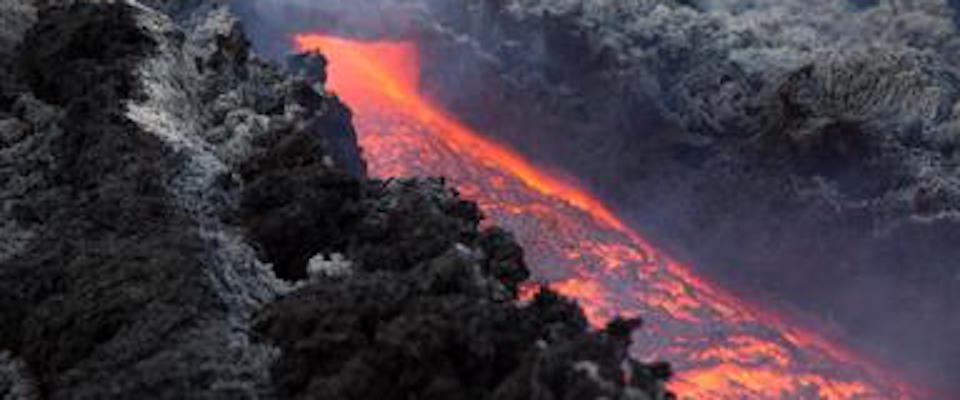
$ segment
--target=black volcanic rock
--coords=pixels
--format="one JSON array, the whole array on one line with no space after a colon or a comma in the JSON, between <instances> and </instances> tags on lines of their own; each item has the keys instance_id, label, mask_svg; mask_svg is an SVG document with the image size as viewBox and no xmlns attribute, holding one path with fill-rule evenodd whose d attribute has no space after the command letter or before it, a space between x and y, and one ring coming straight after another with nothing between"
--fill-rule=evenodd
<instances>
[{"instance_id":1,"label":"black volcanic rock","mask_svg":"<svg viewBox=\"0 0 960 400\"><path fill-rule=\"evenodd\" d=\"M479 214L475 205L463 201L439 179L374 181L365 193L366 212L353 232L344 233L353 239L345 251L346 269L312 275L311 282L290 296L268 306L259 313L255 328L264 340L279 347L283 353L271 372L283 396L301 399L451 399L599 398L638 399L667 397L661 383L670 376L659 367L642 365L626 357L632 330L639 326L638 321L616 321L604 332L591 332L579 306L545 289L526 306L515 305L517 286L530 274L522 260L522 251L509 233L495 228L478 233ZM624 381L624 363L634 370L630 380ZM333 261L312 259L310 264Z\"/></svg>"},{"instance_id":2,"label":"black volcanic rock","mask_svg":"<svg viewBox=\"0 0 960 400\"><path fill-rule=\"evenodd\" d=\"M251 236L262 248L265 259L271 260L278 277L291 280L306 278L306 268L308 260L318 253L343 252L347 244L349 229L360 216L359 202L360 181L341 173L325 171L316 166L308 167L284 169L260 175L244 188L243 209L245 225L249 227Z\"/></svg>"},{"instance_id":3,"label":"black volcanic rock","mask_svg":"<svg viewBox=\"0 0 960 400\"><path fill-rule=\"evenodd\" d=\"M283 289L240 236L225 229L220 216L226 212L230 177L226 169L200 141L200 135L163 97L170 94L159 90L178 85L170 71L183 68L174 57L184 42L168 19L151 11L126 5L78 4L41 10L38 21L23 37L18 64L29 92L19 93L11 113L29 132L3 148L0 170L6 179L0 180L4 203L3 250L0 261L0 345L22 359L37 391L45 398L182 398L194 393L210 398L254 398L270 392L265 366L271 361L268 347L250 343L242 329L252 308L276 297ZM149 70L162 64L172 69Z\"/></svg>"},{"instance_id":4,"label":"black volcanic rock","mask_svg":"<svg viewBox=\"0 0 960 400\"><path fill-rule=\"evenodd\" d=\"M104 100L118 102L122 99L137 98L137 86L133 75L136 64L157 48L155 42L132 21L131 11L127 8L93 4L84 6L45 8L38 17L38 23L33 26L20 45L20 69L33 94L39 99L53 105L62 106L87 103L76 100L80 98L87 98L91 101ZM102 37L112 37L110 43L103 43Z\"/></svg>"},{"instance_id":5,"label":"black volcanic rock","mask_svg":"<svg viewBox=\"0 0 960 400\"><path fill-rule=\"evenodd\" d=\"M659 383L670 375L656 375L653 368L630 361L636 370L631 381L624 383L619 365L624 361L629 338L604 332L587 333L587 324L578 307L549 292L542 292L528 306L518 307L509 302L493 302L459 289L418 288L422 275L382 271L355 275L344 279L323 279L266 308L256 329L285 352L272 372L286 396L307 399L403 399L412 396L428 399L513 399L540 398L573 399L606 397L625 399L645 399L645 393L664 393ZM455 271L467 275L469 265L458 265Z\"/></svg>"},{"instance_id":6,"label":"black volcanic rock","mask_svg":"<svg viewBox=\"0 0 960 400\"><path fill-rule=\"evenodd\" d=\"M522 251L509 233L495 228L479 230L480 211L439 179L368 180L346 106L323 89L323 72L291 76L252 53L236 19L216 2L42 2L2 0L3 10L23 14L22 24L0 30L0 50L11 57L0 62L0 273L0 396L7 398L96 399L111 398L211 399L298 398L540 398L574 399L592 395L621 399L664 399L667 375L661 367L643 365L625 358L631 324L614 325L608 332L590 330L577 304L545 290L525 306L515 303L518 289L528 275ZM318 56L306 56L300 68L317 67Z\"/></svg>"},{"instance_id":7,"label":"black volcanic rock","mask_svg":"<svg viewBox=\"0 0 960 400\"><path fill-rule=\"evenodd\" d=\"M511 233L500 228L494 227L482 232L478 239L480 247L486 256L485 263L483 264L484 272L498 280L512 295L516 295L520 285L531 276L524 260L524 252Z\"/></svg>"},{"instance_id":8,"label":"black volcanic rock","mask_svg":"<svg viewBox=\"0 0 960 400\"><path fill-rule=\"evenodd\" d=\"M423 262L436 258L457 243L473 244L478 234L477 229L481 216L475 204L460 199L455 191L447 187L442 179L433 178L422 180L395 179L379 182L372 182L366 187L365 202L365 213L357 224L355 238L350 244L348 252L362 269L389 269L406 271Z\"/></svg>"}]
</instances>

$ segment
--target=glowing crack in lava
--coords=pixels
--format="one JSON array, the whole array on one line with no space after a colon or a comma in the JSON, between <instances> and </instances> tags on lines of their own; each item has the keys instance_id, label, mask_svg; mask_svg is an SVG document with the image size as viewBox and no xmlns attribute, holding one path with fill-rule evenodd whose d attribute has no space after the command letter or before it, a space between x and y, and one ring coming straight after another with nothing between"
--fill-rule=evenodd
<instances>
[{"instance_id":1,"label":"glowing crack in lava","mask_svg":"<svg viewBox=\"0 0 960 400\"><path fill-rule=\"evenodd\" d=\"M446 176L467 198L477 201L490 220L515 232L524 246L535 276L560 292L578 300L593 324L598 325L618 314L642 316L648 325L638 335L633 354L641 359L661 359L671 361L678 373L670 387L685 399L898 399L914 397L909 388L816 336L794 328L768 313L760 313L696 277L685 267L660 254L588 193L533 166L513 151L471 130L418 93L419 61L416 45L404 42L363 42L307 33L295 38L299 50L320 50L331 60L328 87L347 102L354 112L354 121L373 176Z\"/></svg>"}]
</instances>

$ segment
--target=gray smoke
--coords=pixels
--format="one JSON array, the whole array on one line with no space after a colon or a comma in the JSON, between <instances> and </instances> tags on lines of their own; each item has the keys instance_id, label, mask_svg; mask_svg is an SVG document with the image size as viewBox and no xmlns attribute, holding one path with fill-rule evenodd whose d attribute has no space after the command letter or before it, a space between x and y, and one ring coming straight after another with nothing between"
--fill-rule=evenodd
<instances>
[{"instance_id":1,"label":"gray smoke","mask_svg":"<svg viewBox=\"0 0 960 400\"><path fill-rule=\"evenodd\" d=\"M848 342L895 365L893 369L933 385L960 390L960 345L950 338L960 337L960 77L960 51L955 0L621 0L507 0L235 1L259 47L278 55L288 51L290 33L312 29L359 37L415 37L424 52L424 88L474 126L512 144L527 156L575 174L619 209L652 239L743 294L777 304L827 324Z\"/></svg>"},{"instance_id":2,"label":"gray smoke","mask_svg":"<svg viewBox=\"0 0 960 400\"><path fill-rule=\"evenodd\" d=\"M364 1L334 0L314 1L306 0L253 1L248 0L236 0L231 3L235 12L245 20L247 29L255 45L265 54L281 56L290 51L291 34L306 31L336 32L356 37L373 38L388 36L394 37L411 35L421 27L425 9L418 1L375 0Z\"/></svg>"}]
</instances>

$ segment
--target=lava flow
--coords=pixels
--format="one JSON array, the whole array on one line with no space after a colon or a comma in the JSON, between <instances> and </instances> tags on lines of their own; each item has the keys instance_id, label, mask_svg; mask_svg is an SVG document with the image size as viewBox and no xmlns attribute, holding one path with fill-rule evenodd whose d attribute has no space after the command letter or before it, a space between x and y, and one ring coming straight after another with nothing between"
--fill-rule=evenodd
<instances>
[{"instance_id":1,"label":"lava flow","mask_svg":"<svg viewBox=\"0 0 960 400\"><path fill-rule=\"evenodd\" d=\"M513 231L526 249L535 277L560 292L578 300L593 324L598 325L617 315L641 315L648 324L637 335L633 354L640 359L661 359L671 361L678 373L670 387L683 399L902 399L915 397L907 387L819 337L790 326L770 313L761 313L696 277L685 267L660 254L599 201L577 187L540 170L513 151L471 130L418 93L419 63L416 45L405 42L363 42L305 33L295 38L299 50L321 50L331 61L329 87L350 105L372 175L383 176L431 175L448 177L466 198L477 201L490 220Z\"/></svg>"}]
</instances>

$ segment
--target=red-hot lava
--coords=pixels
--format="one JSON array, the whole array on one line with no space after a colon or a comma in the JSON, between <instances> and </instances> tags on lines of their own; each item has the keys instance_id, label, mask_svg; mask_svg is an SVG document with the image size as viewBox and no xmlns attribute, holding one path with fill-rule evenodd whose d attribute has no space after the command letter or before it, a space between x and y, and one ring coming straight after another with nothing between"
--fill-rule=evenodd
<instances>
[{"instance_id":1,"label":"red-hot lava","mask_svg":"<svg viewBox=\"0 0 960 400\"><path fill-rule=\"evenodd\" d=\"M857 358L814 335L792 327L769 313L761 313L696 277L691 271L659 253L590 194L537 168L511 150L471 130L418 93L419 61L416 45L404 42L362 42L306 33L295 38L300 50L321 50L331 60L329 87L350 105L372 175L383 176L431 175L448 177L467 198L477 201L491 221L514 231L525 247L536 277L563 294L578 299L592 323L600 325L617 314L642 316L648 325L640 333L633 353L639 358L669 360L678 372L671 388L685 399L898 399L914 397L906 386L881 374Z\"/></svg>"}]
</instances>

